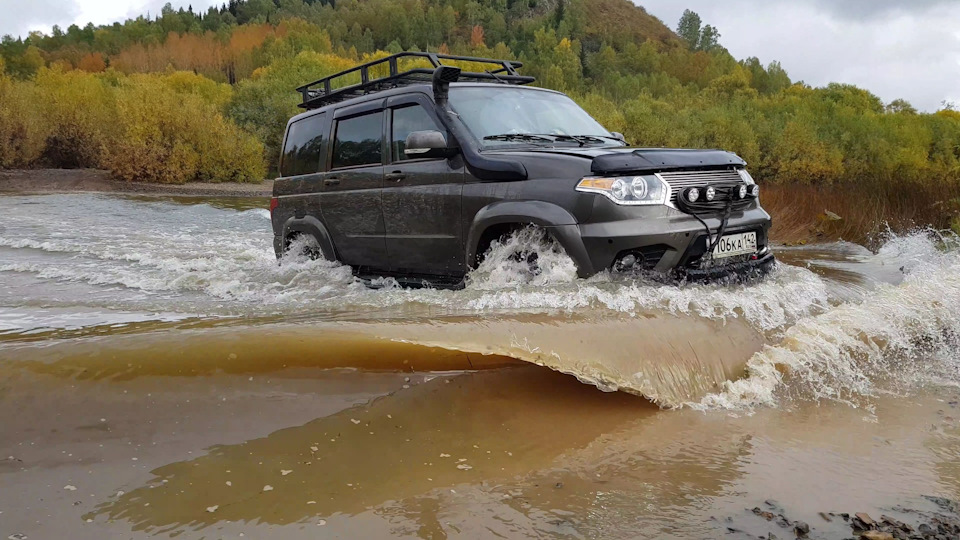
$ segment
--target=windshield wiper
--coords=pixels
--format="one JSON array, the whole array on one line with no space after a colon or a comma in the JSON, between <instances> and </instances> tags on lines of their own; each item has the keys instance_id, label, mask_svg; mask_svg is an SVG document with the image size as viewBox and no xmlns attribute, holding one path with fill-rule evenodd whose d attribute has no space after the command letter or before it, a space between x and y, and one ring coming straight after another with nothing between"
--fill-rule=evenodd
<instances>
[{"instance_id":1,"label":"windshield wiper","mask_svg":"<svg viewBox=\"0 0 960 540\"><path fill-rule=\"evenodd\" d=\"M554 139L545 136L529 134L509 134L490 135L484 137L484 140L515 141L525 141L529 142L533 141L544 142L554 142Z\"/></svg>"},{"instance_id":2,"label":"windshield wiper","mask_svg":"<svg viewBox=\"0 0 960 540\"><path fill-rule=\"evenodd\" d=\"M611 136L597 135L576 135L576 137L601 141L604 139L615 141L621 143L625 143L625 141L619 138Z\"/></svg>"},{"instance_id":3,"label":"windshield wiper","mask_svg":"<svg viewBox=\"0 0 960 540\"><path fill-rule=\"evenodd\" d=\"M619 142L623 142L613 137L609 137L596 135L578 135L556 134L539 134L536 136L547 137L551 137L553 141L572 141L577 143L581 148L589 143L603 143L605 137Z\"/></svg>"}]
</instances>

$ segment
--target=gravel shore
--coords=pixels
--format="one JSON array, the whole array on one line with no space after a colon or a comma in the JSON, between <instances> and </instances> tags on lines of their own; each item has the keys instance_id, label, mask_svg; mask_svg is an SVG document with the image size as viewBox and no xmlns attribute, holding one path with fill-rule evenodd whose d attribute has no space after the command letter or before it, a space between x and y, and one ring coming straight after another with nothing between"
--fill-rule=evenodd
<instances>
[{"instance_id":1,"label":"gravel shore","mask_svg":"<svg viewBox=\"0 0 960 540\"><path fill-rule=\"evenodd\" d=\"M0 193L21 192L118 192L146 194L204 196L268 197L272 194L273 180L266 180L259 184L221 183L205 183L197 182L177 185L173 184L153 184L119 181L112 178L108 171L92 169L33 169L29 170L0 170Z\"/></svg>"}]
</instances>

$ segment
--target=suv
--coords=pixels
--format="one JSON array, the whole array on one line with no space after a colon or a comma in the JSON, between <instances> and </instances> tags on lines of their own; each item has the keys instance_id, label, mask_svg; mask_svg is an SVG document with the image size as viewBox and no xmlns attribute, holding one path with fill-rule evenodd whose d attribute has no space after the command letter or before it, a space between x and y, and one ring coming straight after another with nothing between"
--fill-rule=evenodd
<instances>
[{"instance_id":1,"label":"suv","mask_svg":"<svg viewBox=\"0 0 960 540\"><path fill-rule=\"evenodd\" d=\"M736 154L718 150L641 149L628 147L620 134L609 132L563 93L526 86L534 78L518 74L519 62L411 52L376 60L298 88L306 112L291 118L286 128L280 166L270 206L275 250L279 258L297 237L306 236L311 254L350 265L360 277L393 276L403 284L463 285L465 273L477 265L491 243L529 224L543 228L573 259L582 278L603 271L651 271L691 278L766 272L775 262L767 245L770 217L758 204L759 189Z\"/></svg>"}]
</instances>

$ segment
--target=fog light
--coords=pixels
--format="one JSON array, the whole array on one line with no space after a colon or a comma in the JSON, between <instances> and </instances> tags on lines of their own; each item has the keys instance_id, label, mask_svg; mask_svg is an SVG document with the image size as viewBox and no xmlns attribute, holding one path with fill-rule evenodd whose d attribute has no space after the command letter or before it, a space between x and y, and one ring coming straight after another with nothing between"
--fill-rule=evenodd
<instances>
[{"instance_id":1,"label":"fog light","mask_svg":"<svg viewBox=\"0 0 960 540\"><path fill-rule=\"evenodd\" d=\"M700 194L700 190L697 188L690 188L687 192L687 197L688 201L692 203L696 202L699 198Z\"/></svg>"},{"instance_id":2,"label":"fog light","mask_svg":"<svg viewBox=\"0 0 960 540\"><path fill-rule=\"evenodd\" d=\"M751 188L750 191L751 196L756 197L758 197L760 188L759 185L754 184Z\"/></svg>"},{"instance_id":3,"label":"fog light","mask_svg":"<svg viewBox=\"0 0 960 540\"><path fill-rule=\"evenodd\" d=\"M705 197L708 202L712 202L715 198L716 194L716 190L713 186L709 186L706 190L705 193Z\"/></svg>"},{"instance_id":4,"label":"fog light","mask_svg":"<svg viewBox=\"0 0 960 540\"><path fill-rule=\"evenodd\" d=\"M748 188L746 184L743 184L739 186L738 195L740 199L744 199L747 195L748 191Z\"/></svg>"}]
</instances>

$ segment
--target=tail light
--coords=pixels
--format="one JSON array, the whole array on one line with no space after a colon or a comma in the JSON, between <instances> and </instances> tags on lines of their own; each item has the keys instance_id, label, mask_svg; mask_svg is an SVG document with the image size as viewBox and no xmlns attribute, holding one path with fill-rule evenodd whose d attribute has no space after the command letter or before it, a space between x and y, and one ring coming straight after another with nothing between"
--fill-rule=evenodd
<instances>
[{"instance_id":1,"label":"tail light","mask_svg":"<svg viewBox=\"0 0 960 540\"><path fill-rule=\"evenodd\" d=\"M270 200L269 211L270 209L271 217L278 204L278 198L273 196Z\"/></svg>"}]
</instances>

